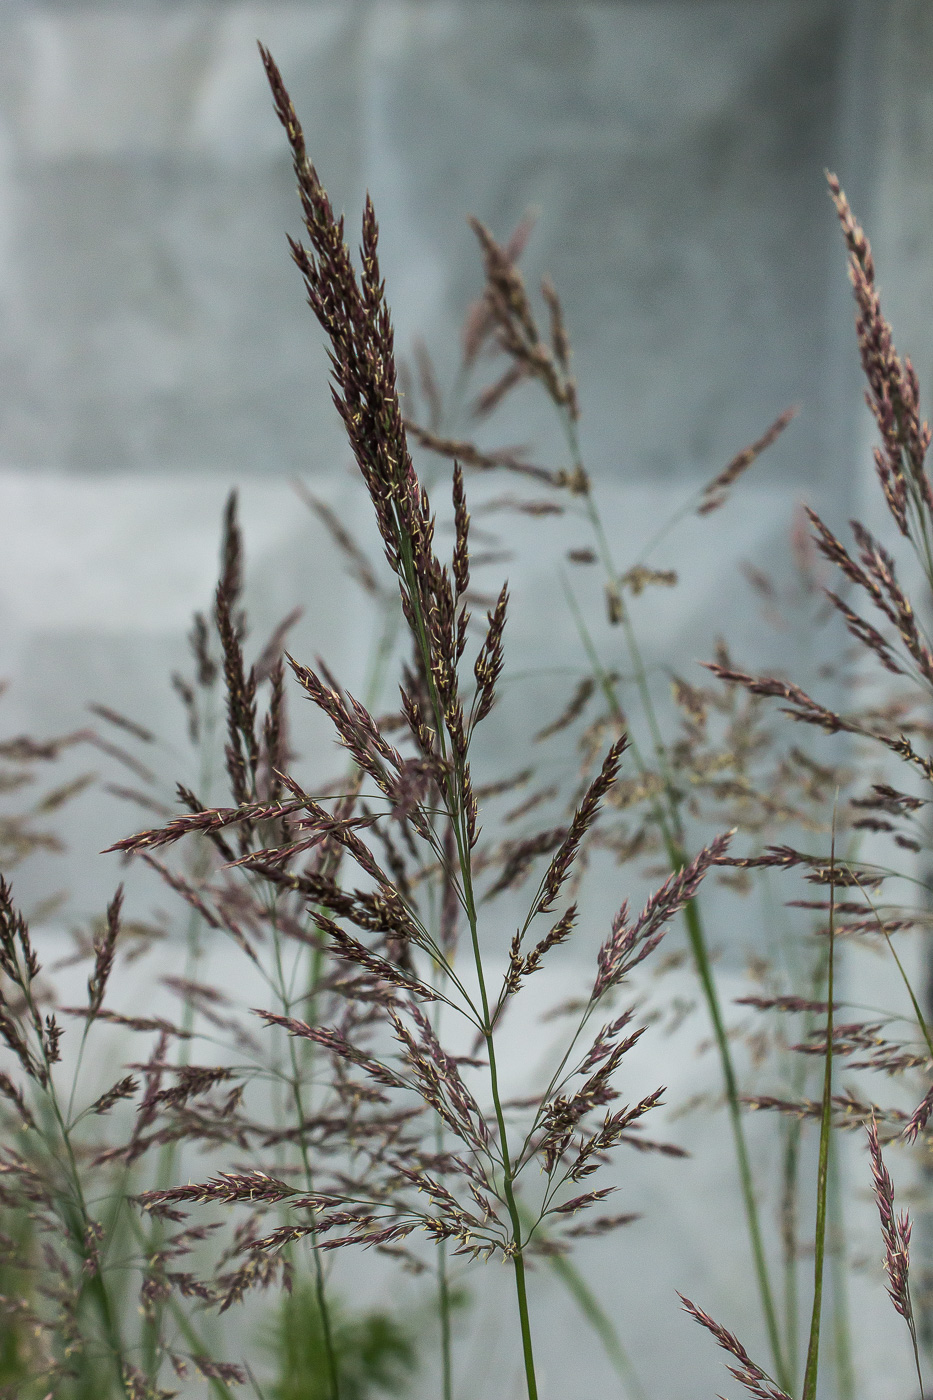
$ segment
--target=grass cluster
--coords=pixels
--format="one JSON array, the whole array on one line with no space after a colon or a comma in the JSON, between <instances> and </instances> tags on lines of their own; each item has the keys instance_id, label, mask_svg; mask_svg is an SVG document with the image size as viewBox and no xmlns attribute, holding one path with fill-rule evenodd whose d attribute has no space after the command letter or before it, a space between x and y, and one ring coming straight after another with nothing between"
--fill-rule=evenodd
<instances>
[{"instance_id":1,"label":"grass cluster","mask_svg":"<svg viewBox=\"0 0 933 1400\"><path fill-rule=\"evenodd\" d=\"M630 1054L652 1027L636 968L688 959L717 1065L730 1166L764 1352L758 1359L696 1300L682 1304L728 1354L735 1381L760 1400L855 1394L846 1312L846 1195L872 1190L881 1216L878 1251L919 1384L933 1326L929 1279L910 1272L911 1220L897 1211L886 1156L897 1146L914 1185L928 1185L933 1045L905 943L929 927L928 890L917 870L928 840L933 648L888 547L856 521L849 547L814 512L796 537L796 581L787 597L756 569L749 580L772 612L783 608L819 652L824 702L792 678L744 671L722 641L702 680L648 666L638 632L639 598L677 585L676 573L647 561L618 561L578 439L580 406L561 300L548 280L533 298L518 268L529 226L502 243L475 221L485 280L464 324L459 374L445 397L423 346L405 384L379 266L376 213L367 200L357 261L318 177L277 66L261 54L293 159L307 239L290 247L330 354L333 398L376 521L384 558L370 558L323 501L304 495L382 619L364 696L285 650L294 612L259 649L250 644L236 494L227 503L215 603L191 628L192 672L171 678L188 720L193 767L168 804L143 756L154 735L103 705L96 726L44 743L22 738L0 745L3 791L16 795L67 746L93 742L134 778L110 789L156 821L111 849L154 870L174 898L175 922L129 916L121 885L100 920L77 934L75 957L89 966L83 1003L62 1006L10 882L17 859L55 846L43 823L85 780L54 790L0 822L0 1034L9 1054L0 1076L0 1395L156 1399L181 1392L336 1400L406 1392L426 1354L437 1354L442 1400L471 1395L471 1376L455 1374L454 1322L482 1265L498 1257L514 1277L514 1325L528 1400L537 1398L535 1281L549 1268L606 1352L624 1394L640 1395L637 1352L573 1260L578 1239L604 1235L622 1252L633 1211L616 1205L628 1151L684 1156L678 1143L650 1134L665 1089L631 1093ZM472 547L466 483L470 473L506 473L515 488L486 506L532 519L564 515L575 531L564 585L584 661L559 714L528 736L528 755L494 782L473 781L491 713L502 700L510 602L506 586L486 598L476 583L497 561ZM830 176L856 296L858 344L878 431L877 476L897 537L933 591L933 504L915 371L897 356L877 298L870 246ZM589 978L547 1014L559 1031L542 1084L514 1099L503 1027L533 977L593 920L583 895L593 863L609 861L620 896L604 923ZM791 908L798 920L740 1001L749 1020L734 1026L710 941L709 881ZM331 1262L336 1251L364 1248L422 1280L424 1311L416 1317L349 1306ZM522 387L556 415L567 446L563 464L543 467L518 450L479 445L498 406ZM849 1005L839 969L858 944L879 949L904 979L899 1013ZM161 978L178 1014L119 1004L118 962L157 957L167 935L184 949L177 974ZM287 696L309 699L344 750L338 773L300 782ZM792 420L789 409L676 513L709 516ZM751 1112L772 1114L771 1178L756 1176L746 1126ZM839 1134L856 1131L865 1141L861 1178L841 1168ZM840 619L852 642L831 665L830 621ZM225 987L209 980L211 949L228 946ZM237 1333L218 1328L219 1316L242 1307L251 1322ZM896 880L913 881L913 904L888 896ZM888 1103L860 1086L894 1079ZM832 1314L832 1357L820 1343ZM752 1077L743 1037L760 1059ZM653 890L633 899L647 870Z\"/></svg>"}]
</instances>

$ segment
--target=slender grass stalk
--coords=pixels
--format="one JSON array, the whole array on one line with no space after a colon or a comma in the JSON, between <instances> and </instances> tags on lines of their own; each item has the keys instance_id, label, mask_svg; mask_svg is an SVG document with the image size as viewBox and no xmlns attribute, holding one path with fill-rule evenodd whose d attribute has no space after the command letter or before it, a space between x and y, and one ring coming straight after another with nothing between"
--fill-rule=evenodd
<instances>
[{"instance_id":1,"label":"slender grass stalk","mask_svg":"<svg viewBox=\"0 0 933 1400\"><path fill-rule=\"evenodd\" d=\"M441 1357L442 1385L442 1400L453 1400L452 1321L452 1310L447 1243L442 1238L436 1244L436 1270ZM385 609L381 631L375 653L368 671L364 692L366 708L373 710L380 694L387 667L401 630L402 614L396 604ZM445 416L456 415L466 389L467 377L465 369L461 366ZM444 1151L444 1126L439 1116L435 1123L435 1145L439 1155ZM442 963L436 962L440 988L443 992L447 973ZM438 1035L444 1002L437 1003L434 1031ZM309 1048L313 1054L313 1047L309 1042Z\"/></svg>"},{"instance_id":2,"label":"slender grass stalk","mask_svg":"<svg viewBox=\"0 0 933 1400\"><path fill-rule=\"evenodd\" d=\"M513 1173L499 1087L495 1042L478 933L478 926L468 845L459 823L456 833L468 920L482 1007L482 1033L489 1061L490 1087L499 1134L504 1193L512 1227L513 1261L528 1400L537 1400L538 1394L526 1286L522 1226L513 1189Z\"/></svg>"},{"instance_id":3,"label":"slender grass stalk","mask_svg":"<svg viewBox=\"0 0 933 1400\"><path fill-rule=\"evenodd\" d=\"M899 957L883 920L856 876L856 882L870 905L909 995L917 1021L931 1055L933 1058L933 1039L928 1025L918 1001L911 982ZM904 1288L906 1297L900 1306L896 1303L898 1311L902 1311L909 1328L921 1400L924 1394L924 1390L920 1362L917 1331L909 1288L905 1275Z\"/></svg>"},{"instance_id":4,"label":"slender grass stalk","mask_svg":"<svg viewBox=\"0 0 933 1400\"><path fill-rule=\"evenodd\" d=\"M669 756L653 701L641 650L623 594L625 582L615 566L609 541L582 457L577 427L579 410L575 384L570 375L570 350L558 296L546 278L541 287L550 312L551 345L548 349L539 334L512 253L498 247L488 230L472 219L486 261L486 310L498 333L500 346L512 359L512 367L498 383L506 387L526 376L539 380L557 414L569 450L570 470L552 475L553 484L563 486L581 500L605 575L611 622L621 625L633 680L663 785L663 798L652 803L673 874L686 863L686 842L680 812L681 797L675 786ZM688 940L713 1030L723 1077L748 1232L763 1313L777 1375L784 1385L788 1380L777 1313L763 1241L734 1068L698 906L693 899L684 909ZM795 414L789 410L750 448L734 460L714 484L724 489L776 438ZM611 714L622 724L625 720L615 692L615 682L597 662L595 670ZM457 445L424 433L425 444L448 454ZM581 635L592 659L596 658L578 609L574 609ZM701 508L713 509L721 501L706 490L701 495ZM630 745L643 774L646 770L634 745Z\"/></svg>"},{"instance_id":5,"label":"slender grass stalk","mask_svg":"<svg viewBox=\"0 0 933 1400\"><path fill-rule=\"evenodd\" d=\"M340 1380L325 1275L317 1232L313 1227L309 1235L313 1262L315 1295L320 1314L329 1385L332 1400L340 1400ZM274 895L269 898L266 910L272 933L272 943L278 993L285 1017L290 1014L291 1008L282 960L281 935L276 914L276 901ZM302 1088L302 1073L294 1038L289 1035L288 1044L291 1072L288 1083L297 1120L301 1124L305 1124L306 1118ZM298 1142L308 1194L314 1194L314 1176L305 1135L301 1133Z\"/></svg>"},{"instance_id":6,"label":"slender grass stalk","mask_svg":"<svg viewBox=\"0 0 933 1400\"><path fill-rule=\"evenodd\" d=\"M43 1088L46 1110L51 1116L60 1150L56 1153L43 1132L47 1148L64 1168L70 1192L59 1197L58 1208L74 1249L87 1265L78 1294L78 1304L85 1297L89 1298L98 1314L104 1340L119 1386L122 1390L126 1353L118 1319L111 1300L106 1279L89 1252L95 1233L74 1148L70 1128L62 1111L54 1081L53 1060L49 1054L45 1037L37 1036L45 1078ZM20 981L20 989L33 1024L37 1028L42 1026L41 1014L32 989L31 976Z\"/></svg>"},{"instance_id":7,"label":"slender grass stalk","mask_svg":"<svg viewBox=\"0 0 933 1400\"><path fill-rule=\"evenodd\" d=\"M828 1163L828 1226L832 1297L832 1325L834 1372L838 1400L855 1400L855 1378L849 1310L848 1273L840 1148L837 1140L831 1138ZM824 999L827 958L821 951L812 983L812 996L814 1000ZM811 1031L811 1017L807 1015L804 1022L806 1039ZM802 1096L805 1088L802 1082L795 1084L795 1095ZM799 1065L802 1079L807 1073L798 1056L794 1066ZM802 1121L794 1118L793 1123L802 1130Z\"/></svg>"},{"instance_id":8,"label":"slender grass stalk","mask_svg":"<svg viewBox=\"0 0 933 1400\"><path fill-rule=\"evenodd\" d=\"M931 1055L933 1058L933 1037L913 988L911 982L899 957L883 920L871 902L870 898L861 884L859 886L873 912L908 993L918 1024Z\"/></svg>"},{"instance_id":9,"label":"slender grass stalk","mask_svg":"<svg viewBox=\"0 0 933 1400\"><path fill-rule=\"evenodd\" d=\"M818 1374L826 1233L830 1143L832 1130L832 1073L833 1065L835 942L835 885L831 879L830 884L826 989L827 1018L817 1180L817 1196L815 1234L813 1302L807 1355L801 1400L816 1400ZM835 864L835 819L834 815L830 873Z\"/></svg>"},{"instance_id":10,"label":"slender grass stalk","mask_svg":"<svg viewBox=\"0 0 933 1400\"><path fill-rule=\"evenodd\" d=\"M447 1241L441 1238L436 1245L436 1273L438 1293L438 1315L440 1327L441 1365L442 1377L442 1400L453 1400L451 1301L447 1248ZM439 1157L443 1154L445 1145L444 1125L440 1117L435 1118L435 1148ZM439 1034L443 1003L439 1002L436 1009L434 1028L435 1035ZM446 980L443 967L436 963L439 974L439 986L443 992Z\"/></svg>"},{"instance_id":11,"label":"slender grass stalk","mask_svg":"<svg viewBox=\"0 0 933 1400\"><path fill-rule=\"evenodd\" d=\"M177 1296L173 1292L165 1303L185 1341L195 1355L203 1355L206 1351L203 1339L198 1332ZM218 1400L233 1400L233 1393L223 1380L215 1376L207 1378L209 1387ZM148 1248L150 1238L138 1217L130 1213L129 1218L132 1229L139 1244L144 1248Z\"/></svg>"},{"instance_id":12,"label":"slender grass stalk","mask_svg":"<svg viewBox=\"0 0 933 1400\"><path fill-rule=\"evenodd\" d=\"M792 1394L796 1390L799 1340L799 1257L798 1238L800 1173L803 1124L799 1117L791 1116L785 1124L785 1143L782 1164L781 1228L784 1263L784 1291L786 1354L791 1384L788 1388ZM809 995L815 1001L824 999L826 966L824 956L821 949L809 982ZM796 1054L792 1059L791 1089L795 1100L803 1097L806 1088L807 1068L802 1056ZM808 1039L813 1029L813 1017L808 1011L804 1018L804 1039ZM834 1286L834 1304L836 1299L836 1291Z\"/></svg>"},{"instance_id":13,"label":"slender grass stalk","mask_svg":"<svg viewBox=\"0 0 933 1400\"><path fill-rule=\"evenodd\" d=\"M800 1167L801 1124L797 1118L791 1118L785 1126L784 1150L782 1156L781 1231L784 1273L783 1292L785 1327L785 1354L789 1375L791 1391L795 1390L798 1349L798 1313L799 1305L797 1228L798 1214L797 1207Z\"/></svg>"},{"instance_id":14,"label":"slender grass stalk","mask_svg":"<svg viewBox=\"0 0 933 1400\"><path fill-rule=\"evenodd\" d=\"M742 1198L759 1295L777 1380L785 1390L791 1388L791 1378L781 1339L777 1312L764 1245L754 1182L745 1133L736 1072L712 968L698 901L692 898L682 911L688 940L715 1039L725 1091ZM582 462L576 426L565 407L559 414L565 428L574 468L587 483L585 505L606 577L614 592L635 682L664 783L665 810L655 804L670 868L674 872L688 862L684 832L665 746L647 678L647 673L628 607L623 598L607 534ZM624 716L616 698L612 709L619 721ZM608 677L603 689L615 692L614 684Z\"/></svg>"},{"instance_id":15,"label":"slender grass stalk","mask_svg":"<svg viewBox=\"0 0 933 1400\"><path fill-rule=\"evenodd\" d=\"M437 1248L437 1269L442 1371L442 1390L443 1400L452 1400L453 1392L451 1334L451 1307L446 1242L440 1241Z\"/></svg>"},{"instance_id":16,"label":"slender grass stalk","mask_svg":"<svg viewBox=\"0 0 933 1400\"><path fill-rule=\"evenodd\" d=\"M646 1400L644 1388L634 1364L619 1336L616 1328L597 1296L571 1258L559 1252L546 1254L546 1261L576 1304L584 1318L597 1335L608 1359L616 1373L626 1386L634 1400ZM519 1201L519 1210L524 1228L529 1231L536 1223L529 1211Z\"/></svg>"},{"instance_id":17,"label":"slender grass stalk","mask_svg":"<svg viewBox=\"0 0 933 1400\"><path fill-rule=\"evenodd\" d=\"M126 1352L119 1325L105 1278L98 1268L92 1267L87 1242L93 1238L92 1222L69 1128L62 1112L51 1076L51 1066L43 1049L43 1061L49 1077L44 1092L43 1116L47 1120L44 1127L36 1124L45 1149L58 1166L64 1167L67 1184L65 1191L59 1194L57 1208L73 1249L88 1265L80 1284L76 1301L77 1307L87 1298L98 1317L104 1346L117 1386L122 1390ZM84 1368L79 1377L79 1385L97 1385ZM34 1005L31 993L26 989L24 996L31 1011ZM84 1364L93 1353L85 1346L81 1360Z\"/></svg>"},{"instance_id":18,"label":"slender grass stalk","mask_svg":"<svg viewBox=\"0 0 933 1400\"><path fill-rule=\"evenodd\" d=\"M849 1318L848 1275L844 1208L841 1186L842 1172L838 1142L833 1141L830 1148L828 1189L831 1247L831 1263L834 1355L836 1384L839 1400L855 1400L856 1382L852 1350L852 1339Z\"/></svg>"},{"instance_id":19,"label":"slender grass stalk","mask_svg":"<svg viewBox=\"0 0 933 1400\"><path fill-rule=\"evenodd\" d=\"M783 1389L791 1388L781 1340L755 1194L754 1179L745 1136L737 1080L698 908L692 900L683 911L695 967L703 990L719 1053L741 1189L757 1282L777 1378ZM673 870L686 862L686 854L675 847L668 849Z\"/></svg>"},{"instance_id":20,"label":"slender grass stalk","mask_svg":"<svg viewBox=\"0 0 933 1400\"><path fill-rule=\"evenodd\" d=\"M402 536L400 553L403 573L411 601L414 629L429 690L441 755L447 774L445 797L456 843L464 910L467 919L481 1006L480 1028L488 1059L489 1082L498 1132L503 1191L512 1229L512 1254L528 1400L538 1400L538 1394L527 1295L521 1221L513 1188L513 1171L499 1085L494 1029L479 937L469 838L462 796L465 787L463 761L457 756L450 763L445 735L444 716L434 677L434 659L423 614L410 540Z\"/></svg>"},{"instance_id":21,"label":"slender grass stalk","mask_svg":"<svg viewBox=\"0 0 933 1400\"><path fill-rule=\"evenodd\" d=\"M694 898L685 905L683 915L694 967L703 993L719 1057L747 1227L761 1305L777 1378L783 1389L791 1389L791 1379L780 1336L777 1310L763 1241L752 1169L745 1136L736 1072L709 955L698 902ZM670 775L664 778L665 806L656 798L652 804L672 873L682 868L688 861L683 830ZM614 717L621 727L627 723L612 676L603 668L582 614L568 587L567 591L576 625ZM666 755L647 681L647 674L630 620L624 631L644 710L651 725L656 751L667 769ZM616 576L604 530L599 521L598 537L601 541L607 575L614 580ZM648 770L636 741L630 737L629 750L638 769L643 776ZM620 605L624 621L630 617L623 601ZM594 520L600 521L593 503Z\"/></svg>"},{"instance_id":22,"label":"slender grass stalk","mask_svg":"<svg viewBox=\"0 0 933 1400\"><path fill-rule=\"evenodd\" d=\"M214 738L219 720L212 687L205 687L203 712L199 716L198 737L200 756L198 791L210 802L214 775ZM143 1320L142 1335L143 1356L146 1373L154 1382L158 1371L160 1342L165 1301L158 1297L153 1300ZM185 931L185 960L183 977L186 984L196 981L203 954L203 938L202 917L198 911L190 908ZM156 1175L157 1189L165 1189L175 1177L179 1154L179 1143L173 1139L163 1145L159 1153ZM195 1010L192 998L186 995L182 1007L181 1028L183 1033L178 1045L178 1064L188 1063L191 1042L190 1037L195 1025ZM165 1236L165 1226L160 1218L150 1219L147 1253L151 1258L159 1252ZM188 877L196 881L206 874L208 865L206 843L196 844ZM120 1193L125 1195L125 1183Z\"/></svg>"}]
</instances>

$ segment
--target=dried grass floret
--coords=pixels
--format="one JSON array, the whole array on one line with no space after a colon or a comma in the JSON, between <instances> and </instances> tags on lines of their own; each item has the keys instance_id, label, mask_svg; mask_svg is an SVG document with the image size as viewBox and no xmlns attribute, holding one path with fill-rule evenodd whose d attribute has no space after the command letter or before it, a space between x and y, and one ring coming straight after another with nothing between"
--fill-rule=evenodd
<instances>
[{"instance_id":1,"label":"dried grass floret","mask_svg":"<svg viewBox=\"0 0 933 1400\"><path fill-rule=\"evenodd\" d=\"M686 1312L710 1332L720 1346L738 1361L738 1366L729 1365L728 1370L756 1400L791 1400L786 1392L779 1387L764 1370L753 1361L738 1338L681 1294L678 1294Z\"/></svg>"},{"instance_id":2,"label":"dried grass floret","mask_svg":"<svg viewBox=\"0 0 933 1400\"><path fill-rule=\"evenodd\" d=\"M698 515L708 514L720 508L725 502L732 486L753 464L758 457L772 445L797 414L798 409L793 407L784 411L761 437L737 454L727 465L704 489L697 510Z\"/></svg>"},{"instance_id":3,"label":"dried grass floret","mask_svg":"<svg viewBox=\"0 0 933 1400\"><path fill-rule=\"evenodd\" d=\"M733 833L727 833L718 837L681 870L671 875L661 888L649 898L639 917L630 924L627 903L623 905L614 919L610 935L599 951L597 976L592 995L594 1000L601 998L610 988L616 985L657 947L669 922L695 894L707 870L723 859Z\"/></svg>"}]
</instances>

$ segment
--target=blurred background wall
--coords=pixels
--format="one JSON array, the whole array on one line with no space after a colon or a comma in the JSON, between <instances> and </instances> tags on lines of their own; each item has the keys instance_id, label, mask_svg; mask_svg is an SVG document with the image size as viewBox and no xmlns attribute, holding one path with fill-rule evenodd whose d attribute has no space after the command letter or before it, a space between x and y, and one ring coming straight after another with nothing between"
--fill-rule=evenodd
<instances>
[{"instance_id":1,"label":"blurred background wall","mask_svg":"<svg viewBox=\"0 0 933 1400\"><path fill-rule=\"evenodd\" d=\"M320 532L296 507L289 479L305 475L353 509L347 455L326 386L326 360L283 237L299 227L289 162L254 47L260 36L280 59L326 187L354 230L367 187L381 219L383 262L403 356L423 336L447 386L456 372L459 322L480 284L480 259L464 216L474 212L502 239L530 211L537 223L522 263L532 286L548 272L564 297L581 394L583 455L631 548L791 403L802 412L716 529L677 540L694 562L695 611L727 632L749 608L730 571L738 557L782 555L792 501L803 494L847 510L861 475L860 396L843 262L822 168L837 169L864 221L879 224L879 258L889 305L902 279L905 337L922 363L929 337L915 278L927 278L924 210L930 207L929 18L922 4L844 0L527 4L419 0L327 3L5 3L0 5L0 530L0 670L17 679L7 715L68 729L83 701L103 696L144 720L163 709L152 679L177 665L190 612L210 598L221 500L233 483L243 489L253 578L269 619L336 567ZM517 395L492 440L528 442L539 460L563 451L552 426ZM707 655L678 598L679 619L693 656ZM330 646L327 618L315 609L315 647ZM345 615L339 626L352 651L361 638ZM86 870L75 876L95 899L100 891ZM515 585L532 560L509 567Z\"/></svg>"},{"instance_id":2,"label":"blurred background wall","mask_svg":"<svg viewBox=\"0 0 933 1400\"><path fill-rule=\"evenodd\" d=\"M840 523L861 505L870 465L843 254L822 171L836 169L875 245L885 306L929 393L933 363L933 11L925 0L528 0L305 0L301 3L2 0L0 25L0 673L9 678L3 732L61 733L88 723L87 703L103 700L166 736L160 759L169 793L185 731L167 676L183 664L191 611L210 606L222 504L232 485L240 489L257 635L299 601L306 607L291 644L299 657L319 650L353 684L364 671L372 618L343 582L332 546L290 485L297 476L368 528L326 385L326 358L283 237L299 225L290 165L254 46L260 37L281 64L323 181L355 237L364 190L371 191L381 224L383 266L402 356L423 336L448 387L457 371L459 324L480 283L480 260L464 216L474 212L502 239L531 210L537 220L522 263L531 285L548 272L563 296L581 393L583 454L598 487L620 556L636 555L653 528L791 403L800 415L713 524L696 522L653 562L678 567L689 591L649 603L643 622L652 657L674 657L684 673L724 633L744 660L763 661L760 622L736 566L783 560L795 502L804 497ZM651 1393L685 1395L718 1383L718 1360L693 1364L704 1343L677 1314L668 1278L646 1287L638 1264L620 1267L603 1253L593 1263L629 1337L646 1337ZM512 667L581 664L556 574L527 526L511 528ZM740 1310L742 1257L722 1245L725 1205L698 1214L659 1185L655 1205L669 1231L635 1243L683 1266L678 1285ZM129 816L91 795L65 819L71 851L57 869L81 911L101 906L119 873L93 853L132 824ZM559 435L520 395L488 441L529 442L536 459L561 464ZM575 1394L566 1299L552 1290L546 1395ZM33 866L22 874L24 898L40 900L47 877ZM896 1394L881 1363L865 1393ZM543 678L528 703L558 710ZM596 1356L588 1394L610 1385ZM697 1167L694 1200L716 1187ZM664 1067L689 1084L693 1069Z\"/></svg>"}]
</instances>

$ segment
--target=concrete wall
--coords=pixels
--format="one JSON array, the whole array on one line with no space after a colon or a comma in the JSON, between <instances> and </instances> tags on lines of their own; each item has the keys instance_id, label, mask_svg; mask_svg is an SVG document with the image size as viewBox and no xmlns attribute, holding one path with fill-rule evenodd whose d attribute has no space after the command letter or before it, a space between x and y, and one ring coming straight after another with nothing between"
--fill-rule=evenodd
<instances>
[{"instance_id":1,"label":"concrete wall","mask_svg":"<svg viewBox=\"0 0 933 1400\"><path fill-rule=\"evenodd\" d=\"M179 662L186 616L208 598L221 498L234 482L251 495L246 530L263 621L335 567L323 543L291 506L288 478L305 474L360 514L326 380L326 359L282 236L299 228L290 168L253 45L258 35L279 55L326 186L354 229L367 186L381 218L383 261L403 355L424 335L448 385L455 372L457 326L478 285L479 260L464 216L475 212L503 237L530 208L538 220L524 263L531 284L550 273L564 297L581 394L583 455L630 550L791 402L800 418L753 475L739 504L663 548L691 561L695 615L683 603L658 626L699 658L717 630L741 629L749 601L733 575L738 556L782 557L792 501L802 493L848 510L859 398L846 285L822 167L837 167L856 201L873 193L880 92L874 40L902 11L833 0L535 5L420 0L266 5L262 4L7 4L0 9L0 357L0 479L8 537L0 565L0 660L31 719L71 727L77 703L103 695L139 715L162 713L152 676ZM530 443L539 460L561 461L561 434L531 393L517 395L485 440ZM552 569L519 549L512 584L547 588ZM325 644L321 609L315 609L313 646ZM754 510L757 490L776 506Z\"/></svg>"}]
</instances>

